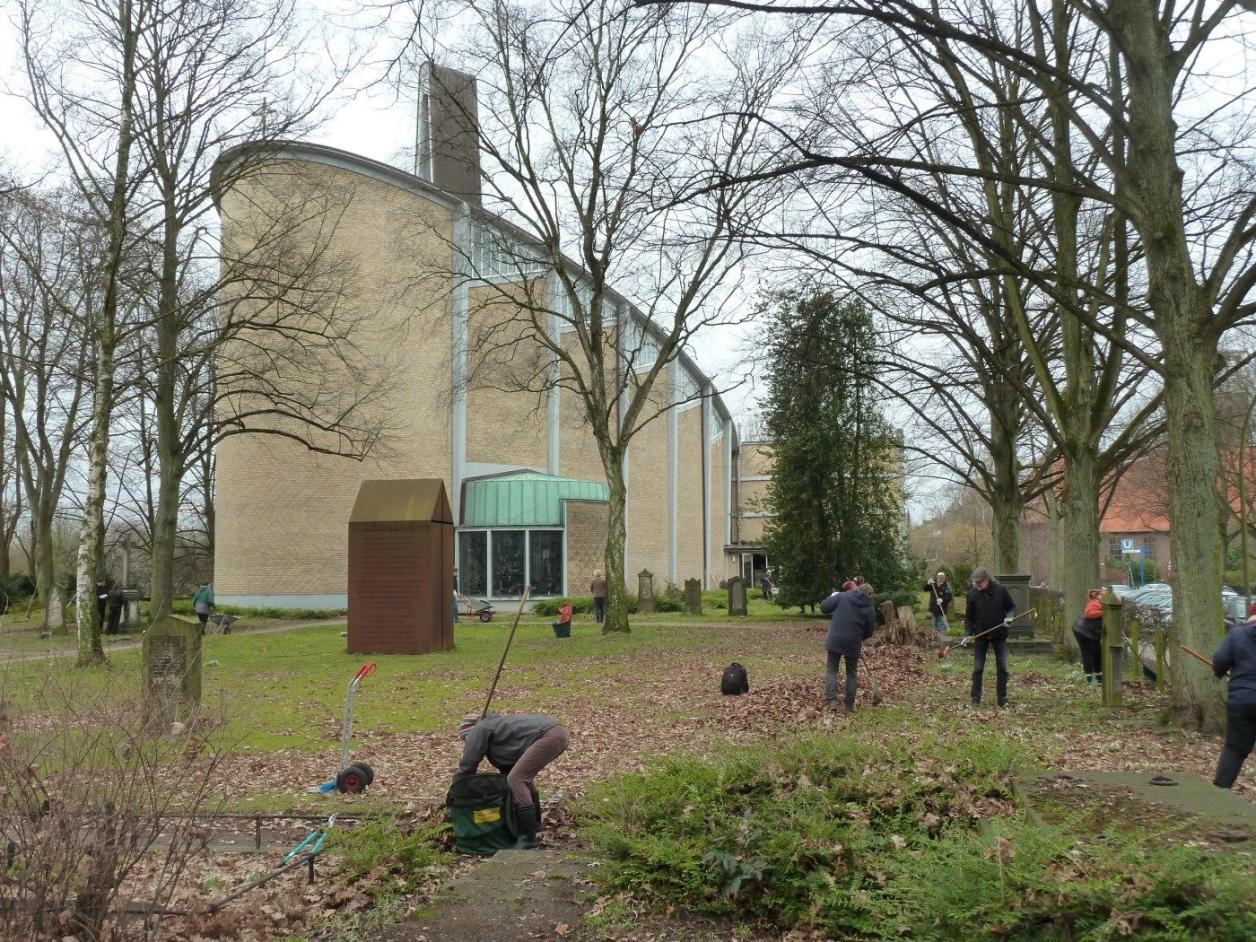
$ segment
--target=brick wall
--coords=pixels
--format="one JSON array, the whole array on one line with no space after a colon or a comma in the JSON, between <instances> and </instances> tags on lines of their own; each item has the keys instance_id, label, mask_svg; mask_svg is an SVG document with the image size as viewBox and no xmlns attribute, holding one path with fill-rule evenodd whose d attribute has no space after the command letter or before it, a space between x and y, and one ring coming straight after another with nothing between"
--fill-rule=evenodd
<instances>
[{"instance_id":1,"label":"brick wall","mask_svg":"<svg viewBox=\"0 0 1256 942\"><path fill-rule=\"evenodd\" d=\"M671 545L670 538L668 456L668 433L666 416L661 416L636 433L629 446L628 553L628 570L634 574L647 567L656 577L656 588L661 591L668 577Z\"/></svg>"},{"instance_id":2,"label":"brick wall","mask_svg":"<svg viewBox=\"0 0 1256 942\"><path fill-rule=\"evenodd\" d=\"M472 287L469 300L467 420L466 456L469 461L548 469L548 420L546 396L517 391L528 388L544 374L548 361L541 347L529 340L521 340L528 330L520 320L520 309L509 302L514 295L529 303L524 286L479 286Z\"/></svg>"},{"instance_id":3,"label":"brick wall","mask_svg":"<svg viewBox=\"0 0 1256 942\"><path fill-rule=\"evenodd\" d=\"M678 448L677 475L678 493L677 512L678 584L687 578L704 578L703 476L703 448L702 409L696 406L677 415L677 440Z\"/></svg>"},{"instance_id":4,"label":"brick wall","mask_svg":"<svg viewBox=\"0 0 1256 942\"><path fill-rule=\"evenodd\" d=\"M228 437L217 449L217 475L215 589L220 596L336 593L346 591L347 522L360 482L368 478L439 477L450 487L451 457L448 407L434 407L433 397L447 396L450 388L449 293L433 283L433 270L450 270L450 212L424 198L359 175L313 163L282 161L267 167L267 188L284 172L316 198L333 191L344 193L344 209L329 240L327 256L347 281L336 300L341 316L353 319L357 359L349 365L308 357L288 374L272 373L274 383L307 390L318 383L332 395L353 390L366 370L388 370L388 392L375 408L388 428L374 457L364 462L313 453L298 443L265 434ZM222 198L224 238L237 245L246 240L256 213L263 212L274 191L245 180ZM253 428L265 426L265 418L254 421Z\"/></svg>"},{"instance_id":5,"label":"brick wall","mask_svg":"<svg viewBox=\"0 0 1256 942\"><path fill-rule=\"evenodd\" d=\"M719 579L727 578L730 573L731 565L723 551L725 539L726 492L724 482L724 475L726 470L725 453L726 438L722 437L708 445L708 452L711 465L711 505L709 509L711 558L709 564L714 580L718 583Z\"/></svg>"},{"instance_id":6,"label":"brick wall","mask_svg":"<svg viewBox=\"0 0 1256 942\"><path fill-rule=\"evenodd\" d=\"M608 527L608 509L605 503L586 501L566 501L567 581L569 595L587 595L593 571L597 569L605 571L604 561L605 545Z\"/></svg>"}]
</instances>

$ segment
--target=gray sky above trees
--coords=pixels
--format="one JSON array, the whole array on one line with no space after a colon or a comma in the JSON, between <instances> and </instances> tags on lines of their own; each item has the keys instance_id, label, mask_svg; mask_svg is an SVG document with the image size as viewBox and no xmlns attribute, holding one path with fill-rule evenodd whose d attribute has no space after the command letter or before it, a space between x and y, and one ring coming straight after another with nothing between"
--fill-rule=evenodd
<instances>
[{"instance_id":1,"label":"gray sky above trees","mask_svg":"<svg viewBox=\"0 0 1256 942\"><path fill-rule=\"evenodd\" d=\"M366 30L364 24L378 21L379 14L362 10L371 0L359 4L349 0L308 0L303 4L312 27L324 36L334 55L362 60L329 107L325 122L311 140L407 169L414 138L414 103L412 88L394 89L380 82L383 62L396 48L382 30ZM19 33L7 16L0 20L0 126L5 131L0 141L0 169L30 183L44 173L55 175L60 153L54 141L25 102L13 92L20 91L24 75L20 68ZM721 382L740 372L747 346L753 339L753 328L741 326L708 332L697 339L693 353L701 369ZM742 384L723 395L735 417L753 406L753 388Z\"/></svg>"}]
</instances>

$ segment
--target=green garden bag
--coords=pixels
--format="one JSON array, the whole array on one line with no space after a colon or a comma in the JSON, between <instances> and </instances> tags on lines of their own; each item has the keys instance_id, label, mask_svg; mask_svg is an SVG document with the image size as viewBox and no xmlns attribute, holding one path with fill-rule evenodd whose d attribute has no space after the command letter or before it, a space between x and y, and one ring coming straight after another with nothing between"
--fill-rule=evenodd
<instances>
[{"instance_id":1,"label":"green garden bag","mask_svg":"<svg viewBox=\"0 0 1256 942\"><path fill-rule=\"evenodd\" d=\"M506 776L502 774L482 773L456 780L451 786L447 795L446 806L453 828L456 850L461 853L487 856L515 846L516 840L513 818L513 808Z\"/></svg>"}]
</instances>

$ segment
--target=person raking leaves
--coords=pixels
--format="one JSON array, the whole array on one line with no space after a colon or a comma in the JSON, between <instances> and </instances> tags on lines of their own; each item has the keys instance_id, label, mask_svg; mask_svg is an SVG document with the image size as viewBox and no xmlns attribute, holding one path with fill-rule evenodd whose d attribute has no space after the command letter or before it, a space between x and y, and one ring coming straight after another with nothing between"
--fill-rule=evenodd
<instances>
[{"instance_id":1,"label":"person raking leaves","mask_svg":"<svg viewBox=\"0 0 1256 942\"><path fill-rule=\"evenodd\" d=\"M1229 674L1229 686L1226 709L1227 715L1224 746L1214 777L1214 785L1228 789L1232 787L1246 759L1256 744L1256 617L1250 617L1246 622L1231 629L1213 654L1212 667L1215 676L1219 679Z\"/></svg>"},{"instance_id":2,"label":"person raking leaves","mask_svg":"<svg viewBox=\"0 0 1256 942\"><path fill-rule=\"evenodd\" d=\"M551 718L538 714L499 715L489 711L482 720L479 711L465 715L459 724L459 737L464 743L464 752L453 781L475 774L481 761L485 759L506 776L514 807L518 835L516 849L538 848L537 833L540 827L540 811L533 782L538 773L566 750L570 742L568 730Z\"/></svg>"},{"instance_id":3,"label":"person raking leaves","mask_svg":"<svg viewBox=\"0 0 1256 942\"><path fill-rule=\"evenodd\" d=\"M1007 645L1009 632L1008 627L1015 616L1015 604L1006 587L992 580L986 568L976 568L972 575L972 587L967 594L965 614L966 633L973 637L974 648L971 699L973 707L979 707L982 699L984 669L988 648L994 647L996 657L998 706L1005 709L1009 706L1008 691Z\"/></svg>"}]
</instances>

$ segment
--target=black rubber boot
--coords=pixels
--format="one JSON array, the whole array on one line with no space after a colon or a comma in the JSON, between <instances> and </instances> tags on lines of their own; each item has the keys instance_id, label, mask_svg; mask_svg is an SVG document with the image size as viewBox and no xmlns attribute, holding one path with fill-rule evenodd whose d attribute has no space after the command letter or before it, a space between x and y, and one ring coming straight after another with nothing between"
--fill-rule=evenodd
<instances>
[{"instance_id":1,"label":"black rubber boot","mask_svg":"<svg viewBox=\"0 0 1256 942\"><path fill-rule=\"evenodd\" d=\"M515 849L534 849L540 847L537 837L537 832L539 828L539 817L537 805L515 806L515 816L517 828L517 838Z\"/></svg>"}]
</instances>

